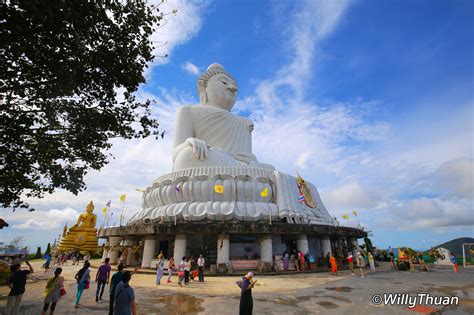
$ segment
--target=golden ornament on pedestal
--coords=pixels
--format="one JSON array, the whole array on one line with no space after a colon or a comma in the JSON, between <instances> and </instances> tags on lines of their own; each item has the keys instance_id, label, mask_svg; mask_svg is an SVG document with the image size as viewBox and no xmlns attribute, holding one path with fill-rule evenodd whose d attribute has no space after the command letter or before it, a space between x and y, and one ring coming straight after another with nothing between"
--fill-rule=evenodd
<instances>
[{"instance_id":1,"label":"golden ornament on pedestal","mask_svg":"<svg viewBox=\"0 0 474 315\"><path fill-rule=\"evenodd\" d=\"M93 253L97 252L98 247L97 230L95 227L97 219L97 216L93 213L94 207L92 200L87 206L85 212L81 213L75 225L70 228L66 235L63 235L59 248L62 251L70 251L77 250L81 252L88 252Z\"/></svg>"}]
</instances>

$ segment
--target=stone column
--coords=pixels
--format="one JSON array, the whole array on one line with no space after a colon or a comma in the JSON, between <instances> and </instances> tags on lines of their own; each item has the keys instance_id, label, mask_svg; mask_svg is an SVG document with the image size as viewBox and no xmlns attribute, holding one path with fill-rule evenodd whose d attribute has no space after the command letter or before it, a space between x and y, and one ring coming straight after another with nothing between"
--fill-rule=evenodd
<instances>
[{"instance_id":1,"label":"stone column","mask_svg":"<svg viewBox=\"0 0 474 315\"><path fill-rule=\"evenodd\" d=\"M272 238L270 234L264 234L259 237L260 248L261 266L262 272L267 272L272 270L273 262Z\"/></svg>"},{"instance_id":2,"label":"stone column","mask_svg":"<svg viewBox=\"0 0 474 315\"><path fill-rule=\"evenodd\" d=\"M156 241L155 235L149 235L145 237L142 261L142 268L150 268L151 261L154 257L155 253Z\"/></svg>"},{"instance_id":3,"label":"stone column","mask_svg":"<svg viewBox=\"0 0 474 315\"><path fill-rule=\"evenodd\" d=\"M321 248L323 256L324 258L326 255L328 251L331 255L332 254L331 243L330 239L328 235L324 235L320 237Z\"/></svg>"},{"instance_id":4,"label":"stone column","mask_svg":"<svg viewBox=\"0 0 474 315\"><path fill-rule=\"evenodd\" d=\"M272 239L270 234L264 234L260 236L260 243L261 261L264 262L273 262L272 240Z\"/></svg>"},{"instance_id":5,"label":"stone column","mask_svg":"<svg viewBox=\"0 0 474 315\"><path fill-rule=\"evenodd\" d=\"M115 236L113 237L109 237L109 243L110 249L108 253L108 257L110 258L110 264L115 264L117 263L118 255L118 250L119 252L118 246L119 246L122 239L123 238L119 236Z\"/></svg>"},{"instance_id":6,"label":"stone column","mask_svg":"<svg viewBox=\"0 0 474 315\"><path fill-rule=\"evenodd\" d=\"M124 242L125 247L126 245L127 254L126 263L125 261L126 266L132 266L134 263L133 251L132 246L136 245L136 242L134 238L132 237L127 237Z\"/></svg>"},{"instance_id":7,"label":"stone column","mask_svg":"<svg viewBox=\"0 0 474 315\"><path fill-rule=\"evenodd\" d=\"M186 254L187 238L185 234L177 234L175 237L174 247L174 251L173 255L176 263L178 265L182 258Z\"/></svg>"},{"instance_id":8,"label":"stone column","mask_svg":"<svg viewBox=\"0 0 474 315\"><path fill-rule=\"evenodd\" d=\"M297 250L303 252L303 254L307 254L309 251L309 245L308 241L307 236L306 234L300 234L299 236L298 234L296 245L297 246Z\"/></svg>"},{"instance_id":9,"label":"stone column","mask_svg":"<svg viewBox=\"0 0 474 315\"><path fill-rule=\"evenodd\" d=\"M230 251L230 238L229 234L219 234L218 236L217 247L217 271L220 272L225 272L227 268L226 268L230 260L229 261Z\"/></svg>"},{"instance_id":10,"label":"stone column","mask_svg":"<svg viewBox=\"0 0 474 315\"><path fill-rule=\"evenodd\" d=\"M104 261L108 256L109 250L105 248L110 245L110 243L108 239L107 239L103 248L104 248L102 257L102 261Z\"/></svg>"},{"instance_id":11,"label":"stone column","mask_svg":"<svg viewBox=\"0 0 474 315\"><path fill-rule=\"evenodd\" d=\"M348 239L353 249L352 249L354 257L356 257L358 252L359 252L358 241L358 239L356 238L350 238Z\"/></svg>"}]
</instances>

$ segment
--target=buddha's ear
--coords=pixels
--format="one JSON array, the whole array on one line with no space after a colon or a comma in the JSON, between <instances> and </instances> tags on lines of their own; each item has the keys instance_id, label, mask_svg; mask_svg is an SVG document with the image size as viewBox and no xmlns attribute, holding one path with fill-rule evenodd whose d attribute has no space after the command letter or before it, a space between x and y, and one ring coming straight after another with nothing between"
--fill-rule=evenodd
<instances>
[{"instance_id":1,"label":"buddha's ear","mask_svg":"<svg viewBox=\"0 0 474 315\"><path fill-rule=\"evenodd\" d=\"M201 104L205 104L207 101L207 97L206 88L204 80L198 80L198 92Z\"/></svg>"}]
</instances>

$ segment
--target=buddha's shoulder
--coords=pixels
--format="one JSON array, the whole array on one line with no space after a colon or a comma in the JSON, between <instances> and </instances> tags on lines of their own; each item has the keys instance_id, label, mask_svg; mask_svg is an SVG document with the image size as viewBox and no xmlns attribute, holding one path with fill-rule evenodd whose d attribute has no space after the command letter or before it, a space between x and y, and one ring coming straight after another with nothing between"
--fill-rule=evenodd
<instances>
[{"instance_id":1,"label":"buddha's shoulder","mask_svg":"<svg viewBox=\"0 0 474 315\"><path fill-rule=\"evenodd\" d=\"M177 113L184 113L193 111L194 108L198 106L194 105L185 105L180 107L179 107L177 111Z\"/></svg>"}]
</instances>

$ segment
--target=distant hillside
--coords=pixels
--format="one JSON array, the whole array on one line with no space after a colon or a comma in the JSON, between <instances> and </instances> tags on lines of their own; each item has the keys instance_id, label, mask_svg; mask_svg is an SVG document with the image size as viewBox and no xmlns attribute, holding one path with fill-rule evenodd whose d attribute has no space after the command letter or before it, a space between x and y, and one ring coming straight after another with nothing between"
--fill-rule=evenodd
<instances>
[{"instance_id":1,"label":"distant hillside","mask_svg":"<svg viewBox=\"0 0 474 315\"><path fill-rule=\"evenodd\" d=\"M434 246L435 248L442 247L448 249L458 257L462 257L462 244L465 243L474 243L474 238L468 237L464 237L455 239L452 240L436 246Z\"/></svg>"}]
</instances>

